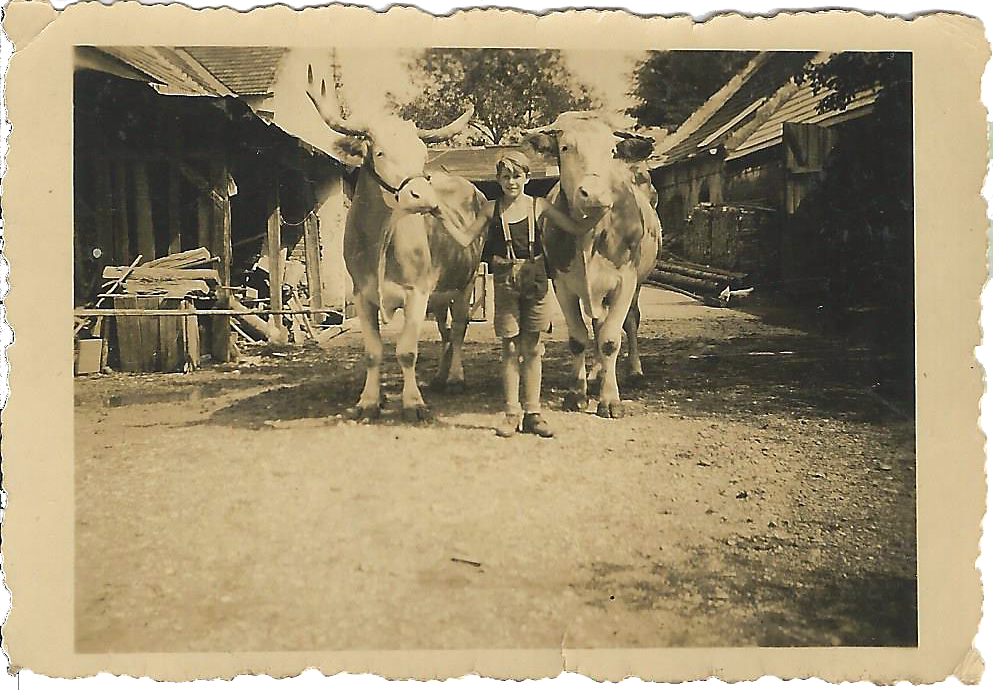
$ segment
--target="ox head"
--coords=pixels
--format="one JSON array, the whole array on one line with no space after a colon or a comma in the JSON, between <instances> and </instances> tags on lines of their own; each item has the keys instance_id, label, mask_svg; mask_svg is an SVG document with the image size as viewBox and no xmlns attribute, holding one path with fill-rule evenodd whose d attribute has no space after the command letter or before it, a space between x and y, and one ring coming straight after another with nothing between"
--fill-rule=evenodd
<instances>
[{"instance_id":1,"label":"ox head","mask_svg":"<svg viewBox=\"0 0 993 690\"><path fill-rule=\"evenodd\" d=\"M427 130L419 129L411 122L398 118L386 118L374 124L362 124L347 121L339 114L337 104L329 103L326 82L322 80L319 87L315 85L312 67L308 66L308 96L329 128L342 137L335 142L336 155L345 163L356 167L363 166L383 190L387 205L398 210L416 213L433 212L439 208L439 200L425 171L427 156L426 143L446 141L463 130L474 112L471 107L455 121L443 127Z\"/></svg>"},{"instance_id":2,"label":"ox head","mask_svg":"<svg viewBox=\"0 0 993 690\"><path fill-rule=\"evenodd\" d=\"M630 177L627 165L646 158L653 152L654 140L625 132L615 131L593 113L571 112L560 115L550 126L529 130L525 133L532 148L541 153L558 155L561 189L572 207L585 214L599 208L610 207L613 202L613 187L620 177Z\"/></svg>"}]
</instances>

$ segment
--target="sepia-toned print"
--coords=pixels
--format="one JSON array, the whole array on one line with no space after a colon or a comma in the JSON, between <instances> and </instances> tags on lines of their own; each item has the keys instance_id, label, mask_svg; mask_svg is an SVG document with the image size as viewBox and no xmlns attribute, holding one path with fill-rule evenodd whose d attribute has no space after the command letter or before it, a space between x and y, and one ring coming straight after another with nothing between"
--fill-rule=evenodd
<instances>
[{"instance_id":1,"label":"sepia-toned print","mask_svg":"<svg viewBox=\"0 0 993 690\"><path fill-rule=\"evenodd\" d=\"M75 368L75 650L80 653L584 647L913 647L918 643L915 490L913 58L908 52L436 48L374 51L333 46L76 46L73 107Z\"/></svg>"},{"instance_id":2,"label":"sepia-toned print","mask_svg":"<svg viewBox=\"0 0 993 690\"><path fill-rule=\"evenodd\" d=\"M359 7L195 11L179 5L77 3L61 11L33 1L5 7L3 31L15 47L4 85L11 130L3 183L3 250L12 289L4 296L10 393L2 413L3 578L13 604L2 634L11 669L61 679L105 674L170 681L367 673L390 679L540 679L572 672L600 681L790 678L877 682L979 682L983 662L974 645L983 594L976 562L984 505L977 320L986 259L986 116L978 90L989 50L979 21L943 12L908 20L846 11L663 18L600 9L537 13L476 9L441 18L408 6L381 12Z\"/></svg>"}]
</instances>

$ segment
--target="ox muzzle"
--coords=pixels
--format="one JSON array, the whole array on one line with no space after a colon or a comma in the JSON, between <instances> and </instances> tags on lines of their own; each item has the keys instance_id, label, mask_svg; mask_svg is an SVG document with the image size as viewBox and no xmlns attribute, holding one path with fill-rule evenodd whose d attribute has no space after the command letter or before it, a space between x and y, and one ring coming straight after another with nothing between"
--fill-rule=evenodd
<instances>
[{"instance_id":1,"label":"ox muzzle","mask_svg":"<svg viewBox=\"0 0 993 690\"><path fill-rule=\"evenodd\" d=\"M385 181L372 166L371 171L374 178L382 189L393 196L396 202L396 209L409 213L429 213L439 208L439 201L436 192L430 184L430 176L425 173L405 178L398 186L394 187Z\"/></svg>"},{"instance_id":2,"label":"ox muzzle","mask_svg":"<svg viewBox=\"0 0 993 690\"><path fill-rule=\"evenodd\" d=\"M609 208L612 204L612 197L610 185L606 179L598 175L586 175L580 179L573 196L573 205L581 212L586 214L598 209Z\"/></svg>"}]
</instances>

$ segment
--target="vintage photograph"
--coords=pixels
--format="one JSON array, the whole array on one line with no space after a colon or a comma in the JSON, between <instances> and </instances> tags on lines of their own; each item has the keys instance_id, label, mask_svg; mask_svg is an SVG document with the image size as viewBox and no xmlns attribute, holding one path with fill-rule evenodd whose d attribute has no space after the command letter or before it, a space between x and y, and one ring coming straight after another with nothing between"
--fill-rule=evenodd
<instances>
[{"instance_id":1,"label":"vintage photograph","mask_svg":"<svg viewBox=\"0 0 993 690\"><path fill-rule=\"evenodd\" d=\"M74 347L74 643L76 653L451 649L775 647L915 647L918 643L917 463L915 453L914 61L910 52L430 48L404 49L230 45L78 45L73 49L72 156Z\"/></svg>"}]
</instances>

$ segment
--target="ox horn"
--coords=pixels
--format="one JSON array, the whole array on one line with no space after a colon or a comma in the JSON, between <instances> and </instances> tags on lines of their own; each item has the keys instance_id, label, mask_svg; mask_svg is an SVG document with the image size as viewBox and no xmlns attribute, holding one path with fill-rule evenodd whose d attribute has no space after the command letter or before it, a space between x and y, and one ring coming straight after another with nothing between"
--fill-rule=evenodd
<instances>
[{"instance_id":1,"label":"ox horn","mask_svg":"<svg viewBox=\"0 0 993 690\"><path fill-rule=\"evenodd\" d=\"M327 107L327 90L326 81L322 78L320 88L320 103L313 94L314 78L312 65L308 65L308 84L307 95L328 127L339 134L357 136L368 136L369 133L367 129L348 124L337 111L338 107Z\"/></svg>"},{"instance_id":2,"label":"ox horn","mask_svg":"<svg viewBox=\"0 0 993 690\"><path fill-rule=\"evenodd\" d=\"M454 121L447 125L436 129L425 130L418 128L417 133L419 138L426 143L436 143L446 141L450 139L462 131L466 126L474 113L474 107L470 104L464 113Z\"/></svg>"},{"instance_id":3,"label":"ox horn","mask_svg":"<svg viewBox=\"0 0 993 690\"><path fill-rule=\"evenodd\" d=\"M622 130L613 131L614 136L624 139L636 139L648 142L655 142L654 137L649 136Z\"/></svg>"}]
</instances>

